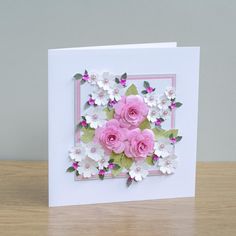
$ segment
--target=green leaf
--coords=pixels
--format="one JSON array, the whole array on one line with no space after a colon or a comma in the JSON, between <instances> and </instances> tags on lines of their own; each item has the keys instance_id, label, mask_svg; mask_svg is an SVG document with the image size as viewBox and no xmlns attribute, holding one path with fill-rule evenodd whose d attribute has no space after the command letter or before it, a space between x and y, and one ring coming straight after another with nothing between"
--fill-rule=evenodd
<instances>
[{"instance_id":1,"label":"green leaf","mask_svg":"<svg viewBox=\"0 0 236 236\"><path fill-rule=\"evenodd\" d=\"M177 108L181 107L183 104L179 102L176 102L175 104Z\"/></svg>"},{"instance_id":2,"label":"green leaf","mask_svg":"<svg viewBox=\"0 0 236 236\"><path fill-rule=\"evenodd\" d=\"M94 129L90 128L82 128L81 130L83 131L83 135L81 137L81 141L85 143L88 143L92 141L94 137L95 131Z\"/></svg>"},{"instance_id":3,"label":"green leaf","mask_svg":"<svg viewBox=\"0 0 236 236\"><path fill-rule=\"evenodd\" d=\"M163 134L163 135L165 138L169 138L170 136L175 137L178 135L178 130L176 129L172 129L165 131Z\"/></svg>"},{"instance_id":4,"label":"green leaf","mask_svg":"<svg viewBox=\"0 0 236 236\"><path fill-rule=\"evenodd\" d=\"M149 93L145 90L141 91L142 94L146 94Z\"/></svg>"},{"instance_id":5,"label":"green leaf","mask_svg":"<svg viewBox=\"0 0 236 236\"><path fill-rule=\"evenodd\" d=\"M74 79L78 80L82 79L82 74L78 73L74 75Z\"/></svg>"},{"instance_id":6,"label":"green leaf","mask_svg":"<svg viewBox=\"0 0 236 236\"><path fill-rule=\"evenodd\" d=\"M151 130L154 132L155 138L157 140L160 138L165 138L176 137L178 134L178 130L176 129L164 130L160 128L158 128L156 127Z\"/></svg>"},{"instance_id":7,"label":"green leaf","mask_svg":"<svg viewBox=\"0 0 236 236\"><path fill-rule=\"evenodd\" d=\"M127 180L126 184L128 188L131 184L132 184L133 180L130 176Z\"/></svg>"},{"instance_id":8,"label":"green leaf","mask_svg":"<svg viewBox=\"0 0 236 236\"><path fill-rule=\"evenodd\" d=\"M138 91L136 86L133 84L127 89L125 96L126 94L126 96L133 95L138 95Z\"/></svg>"},{"instance_id":9,"label":"green leaf","mask_svg":"<svg viewBox=\"0 0 236 236\"><path fill-rule=\"evenodd\" d=\"M183 136L177 136L176 139L177 142L181 141L182 137Z\"/></svg>"},{"instance_id":10,"label":"green leaf","mask_svg":"<svg viewBox=\"0 0 236 236\"><path fill-rule=\"evenodd\" d=\"M115 176L119 175L122 171L122 168L117 168L119 169L112 169L112 175Z\"/></svg>"},{"instance_id":11,"label":"green leaf","mask_svg":"<svg viewBox=\"0 0 236 236\"><path fill-rule=\"evenodd\" d=\"M127 78L127 73L125 73L121 75L121 79L124 80L128 79Z\"/></svg>"},{"instance_id":12,"label":"green leaf","mask_svg":"<svg viewBox=\"0 0 236 236\"><path fill-rule=\"evenodd\" d=\"M148 81L144 81L144 86L145 88L149 88L150 86L149 82Z\"/></svg>"},{"instance_id":13,"label":"green leaf","mask_svg":"<svg viewBox=\"0 0 236 236\"><path fill-rule=\"evenodd\" d=\"M118 78L115 78L115 81L118 85L120 82Z\"/></svg>"},{"instance_id":14,"label":"green leaf","mask_svg":"<svg viewBox=\"0 0 236 236\"><path fill-rule=\"evenodd\" d=\"M107 112L106 113L107 119L109 120L113 119L114 115L114 109L103 108L105 109L103 111Z\"/></svg>"},{"instance_id":15,"label":"green leaf","mask_svg":"<svg viewBox=\"0 0 236 236\"><path fill-rule=\"evenodd\" d=\"M113 152L112 153L110 158L114 160L113 162L123 168L129 169L132 164L133 164L133 160L132 159L127 157L124 153L118 154L117 154Z\"/></svg>"},{"instance_id":16,"label":"green leaf","mask_svg":"<svg viewBox=\"0 0 236 236\"><path fill-rule=\"evenodd\" d=\"M65 171L70 172L71 172L75 171L74 167L70 166L72 167L70 167Z\"/></svg>"},{"instance_id":17,"label":"green leaf","mask_svg":"<svg viewBox=\"0 0 236 236\"><path fill-rule=\"evenodd\" d=\"M101 180L104 180L104 175L98 175Z\"/></svg>"},{"instance_id":18,"label":"green leaf","mask_svg":"<svg viewBox=\"0 0 236 236\"><path fill-rule=\"evenodd\" d=\"M147 129L151 129L151 126L149 121L147 120L149 119L145 119L139 126L140 129L142 130Z\"/></svg>"},{"instance_id":19,"label":"green leaf","mask_svg":"<svg viewBox=\"0 0 236 236\"><path fill-rule=\"evenodd\" d=\"M152 156L148 156L145 161L147 161L145 162L149 165L154 165Z\"/></svg>"},{"instance_id":20,"label":"green leaf","mask_svg":"<svg viewBox=\"0 0 236 236\"><path fill-rule=\"evenodd\" d=\"M85 83L86 81L82 79L81 81L80 79L80 83L81 85Z\"/></svg>"}]
</instances>

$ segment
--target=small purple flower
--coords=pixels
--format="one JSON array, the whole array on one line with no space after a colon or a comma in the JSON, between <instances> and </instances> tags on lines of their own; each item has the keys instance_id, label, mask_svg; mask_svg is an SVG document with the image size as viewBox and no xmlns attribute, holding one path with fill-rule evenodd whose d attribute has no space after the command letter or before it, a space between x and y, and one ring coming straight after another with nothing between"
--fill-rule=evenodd
<instances>
[{"instance_id":1,"label":"small purple flower","mask_svg":"<svg viewBox=\"0 0 236 236\"><path fill-rule=\"evenodd\" d=\"M89 80L89 76L87 71L85 69L84 76L83 74L82 78L84 81L88 81Z\"/></svg>"},{"instance_id":2,"label":"small purple flower","mask_svg":"<svg viewBox=\"0 0 236 236\"><path fill-rule=\"evenodd\" d=\"M164 122L160 119L157 119L155 122L155 126L156 126L160 127L162 122Z\"/></svg>"},{"instance_id":3,"label":"small purple flower","mask_svg":"<svg viewBox=\"0 0 236 236\"><path fill-rule=\"evenodd\" d=\"M152 93L155 89L151 87L147 87L146 89L147 93Z\"/></svg>"},{"instance_id":4,"label":"small purple flower","mask_svg":"<svg viewBox=\"0 0 236 236\"><path fill-rule=\"evenodd\" d=\"M159 158L160 157L155 154L153 154L152 158L155 163Z\"/></svg>"},{"instance_id":5,"label":"small purple flower","mask_svg":"<svg viewBox=\"0 0 236 236\"><path fill-rule=\"evenodd\" d=\"M126 85L126 79L120 79L120 84L125 87Z\"/></svg>"},{"instance_id":6,"label":"small purple flower","mask_svg":"<svg viewBox=\"0 0 236 236\"><path fill-rule=\"evenodd\" d=\"M109 169L113 169L115 165L116 164L110 163L108 166Z\"/></svg>"},{"instance_id":7,"label":"small purple flower","mask_svg":"<svg viewBox=\"0 0 236 236\"><path fill-rule=\"evenodd\" d=\"M170 106L170 109L173 110L176 108L176 103L172 102Z\"/></svg>"},{"instance_id":8,"label":"small purple flower","mask_svg":"<svg viewBox=\"0 0 236 236\"><path fill-rule=\"evenodd\" d=\"M76 171L78 167L78 163L76 162L75 161L72 165L72 166Z\"/></svg>"},{"instance_id":9,"label":"small purple flower","mask_svg":"<svg viewBox=\"0 0 236 236\"><path fill-rule=\"evenodd\" d=\"M95 105L95 100L90 97L88 101L88 104L91 105Z\"/></svg>"},{"instance_id":10,"label":"small purple flower","mask_svg":"<svg viewBox=\"0 0 236 236\"><path fill-rule=\"evenodd\" d=\"M176 138L172 137L174 138L170 138L170 140L172 143L176 143L177 142Z\"/></svg>"},{"instance_id":11,"label":"small purple flower","mask_svg":"<svg viewBox=\"0 0 236 236\"><path fill-rule=\"evenodd\" d=\"M80 126L85 127L88 125L86 121L87 120L84 120L80 122Z\"/></svg>"},{"instance_id":12,"label":"small purple flower","mask_svg":"<svg viewBox=\"0 0 236 236\"><path fill-rule=\"evenodd\" d=\"M99 170L99 175L103 175L101 176L105 175L105 170Z\"/></svg>"},{"instance_id":13,"label":"small purple flower","mask_svg":"<svg viewBox=\"0 0 236 236\"><path fill-rule=\"evenodd\" d=\"M108 103L109 108L110 107L112 107L118 102L116 100L112 100L110 99Z\"/></svg>"}]
</instances>

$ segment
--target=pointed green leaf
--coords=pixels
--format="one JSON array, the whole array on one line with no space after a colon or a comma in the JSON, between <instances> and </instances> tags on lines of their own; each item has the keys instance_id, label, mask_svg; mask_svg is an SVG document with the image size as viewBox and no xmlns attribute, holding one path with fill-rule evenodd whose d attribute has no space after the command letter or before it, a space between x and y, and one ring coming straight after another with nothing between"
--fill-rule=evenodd
<instances>
[{"instance_id":1,"label":"pointed green leaf","mask_svg":"<svg viewBox=\"0 0 236 236\"><path fill-rule=\"evenodd\" d=\"M121 75L121 79L124 80L128 79L127 78L127 73L125 73Z\"/></svg>"},{"instance_id":2,"label":"pointed green leaf","mask_svg":"<svg viewBox=\"0 0 236 236\"><path fill-rule=\"evenodd\" d=\"M183 104L179 102L176 102L175 104L177 108L181 107Z\"/></svg>"},{"instance_id":3,"label":"pointed green leaf","mask_svg":"<svg viewBox=\"0 0 236 236\"><path fill-rule=\"evenodd\" d=\"M114 115L114 109L108 109L106 106L106 109L105 107L103 111L107 112L106 113L107 119L109 120L113 119Z\"/></svg>"},{"instance_id":4,"label":"pointed green leaf","mask_svg":"<svg viewBox=\"0 0 236 236\"><path fill-rule=\"evenodd\" d=\"M172 129L165 131L163 134L163 135L165 138L169 138L171 134L172 137L176 137L178 134L178 130L176 129Z\"/></svg>"},{"instance_id":5,"label":"pointed green leaf","mask_svg":"<svg viewBox=\"0 0 236 236\"><path fill-rule=\"evenodd\" d=\"M144 81L144 86L145 88L149 88L150 86L149 82L148 81Z\"/></svg>"},{"instance_id":6,"label":"pointed green leaf","mask_svg":"<svg viewBox=\"0 0 236 236\"><path fill-rule=\"evenodd\" d=\"M145 161L147 161L145 162L149 165L154 165L152 156L148 156Z\"/></svg>"},{"instance_id":7,"label":"pointed green leaf","mask_svg":"<svg viewBox=\"0 0 236 236\"><path fill-rule=\"evenodd\" d=\"M118 85L120 82L118 78L115 78L115 81Z\"/></svg>"},{"instance_id":8,"label":"pointed green leaf","mask_svg":"<svg viewBox=\"0 0 236 236\"><path fill-rule=\"evenodd\" d=\"M88 143L92 141L94 137L95 131L94 129L90 128L82 128L81 131L82 129L83 133L81 137L81 141L85 143Z\"/></svg>"},{"instance_id":9,"label":"pointed green leaf","mask_svg":"<svg viewBox=\"0 0 236 236\"><path fill-rule=\"evenodd\" d=\"M178 134L178 130L176 129L164 130L160 128L158 128L156 127L151 130L154 132L155 138L157 140L160 138L165 138L176 137Z\"/></svg>"},{"instance_id":10,"label":"pointed green leaf","mask_svg":"<svg viewBox=\"0 0 236 236\"><path fill-rule=\"evenodd\" d=\"M125 96L126 94L126 96L133 95L138 95L138 91L136 86L133 84L127 89Z\"/></svg>"},{"instance_id":11,"label":"pointed green leaf","mask_svg":"<svg viewBox=\"0 0 236 236\"><path fill-rule=\"evenodd\" d=\"M71 172L75 171L74 166L73 168L72 166L68 168L67 171L67 172Z\"/></svg>"},{"instance_id":12,"label":"pointed green leaf","mask_svg":"<svg viewBox=\"0 0 236 236\"><path fill-rule=\"evenodd\" d=\"M78 80L82 79L82 74L78 73L74 75L74 79Z\"/></svg>"},{"instance_id":13,"label":"pointed green leaf","mask_svg":"<svg viewBox=\"0 0 236 236\"><path fill-rule=\"evenodd\" d=\"M145 119L139 126L140 129L142 130L147 129L151 129L151 126L149 121L147 120L149 119Z\"/></svg>"}]
</instances>

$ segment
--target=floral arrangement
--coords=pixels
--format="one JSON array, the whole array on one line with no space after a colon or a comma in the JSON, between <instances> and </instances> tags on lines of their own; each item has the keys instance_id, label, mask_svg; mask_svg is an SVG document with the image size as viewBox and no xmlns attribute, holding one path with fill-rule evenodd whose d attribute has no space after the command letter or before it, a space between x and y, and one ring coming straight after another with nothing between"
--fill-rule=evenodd
<instances>
[{"instance_id":1,"label":"floral arrangement","mask_svg":"<svg viewBox=\"0 0 236 236\"><path fill-rule=\"evenodd\" d=\"M146 178L151 170L158 170L160 174L167 175L174 173L177 166L177 157L174 152L176 143L180 141L182 137L178 135L178 130L175 129L167 130L162 129L162 124L170 117L171 112L182 105L180 102L176 102L176 94L175 89L168 86L163 94L158 94L148 81L143 81L143 89L140 94L133 83L127 88L127 74L125 73L119 77L106 72L101 74L93 73L89 73L85 70L84 74L79 74L74 75L74 80L79 80L80 84L89 83L93 88L93 92L89 95L88 100L85 105L85 113L82 117L78 125L79 132L82 134L78 143L69 150L69 157L73 164L66 170L74 173L82 178L90 178L97 175L102 181L107 176L118 176L123 173L127 178L127 186L129 186L134 182L138 182Z\"/></svg>"}]
</instances>

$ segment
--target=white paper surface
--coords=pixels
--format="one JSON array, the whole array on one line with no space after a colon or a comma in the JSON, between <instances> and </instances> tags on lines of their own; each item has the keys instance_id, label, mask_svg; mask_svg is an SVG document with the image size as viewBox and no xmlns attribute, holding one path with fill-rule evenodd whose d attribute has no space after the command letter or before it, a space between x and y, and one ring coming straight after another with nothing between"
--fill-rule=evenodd
<instances>
[{"instance_id":1,"label":"white paper surface","mask_svg":"<svg viewBox=\"0 0 236 236\"><path fill-rule=\"evenodd\" d=\"M48 84L49 96L49 104L48 108L49 118L49 206L56 206L114 202L183 197L192 197L195 193L195 178L197 131L198 93L199 61L199 48L195 47L175 48L176 44L170 44L170 49L165 43L165 47L159 48L157 44L149 45L124 45L105 47L98 47L74 49L65 49L49 50L48 59L48 71L49 80ZM83 181L74 181L74 176L65 171L69 165L68 154L68 150L74 143L74 85L72 77L76 72L84 71L85 67L88 71L93 70L106 70L115 74L121 74L125 72L128 74L176 74L177 81L176 85L177 89L177 97L184 105L177 111L176 118L176 127L180 132L183 137L181 141L176 147L176 152L179 158L179 164L175 174L168 176L150 176L140 183L126 188L125 179L115 178L114 179Z\"/></svg>"}]
</instances>

